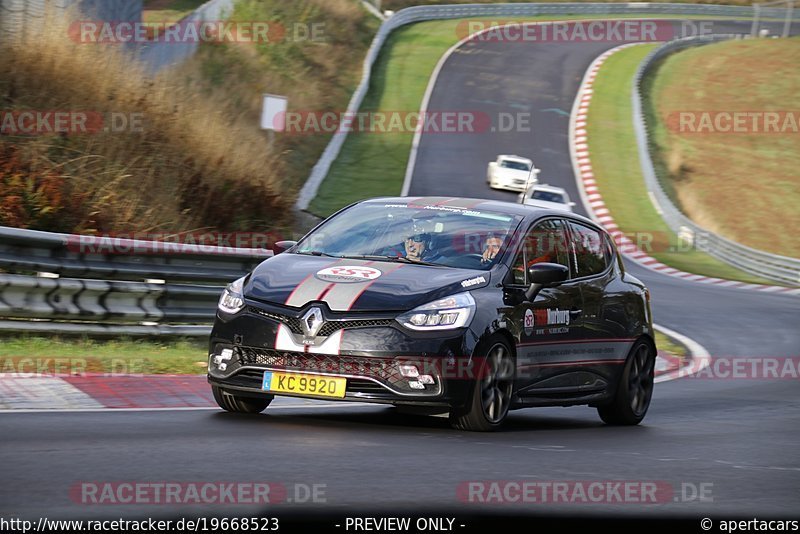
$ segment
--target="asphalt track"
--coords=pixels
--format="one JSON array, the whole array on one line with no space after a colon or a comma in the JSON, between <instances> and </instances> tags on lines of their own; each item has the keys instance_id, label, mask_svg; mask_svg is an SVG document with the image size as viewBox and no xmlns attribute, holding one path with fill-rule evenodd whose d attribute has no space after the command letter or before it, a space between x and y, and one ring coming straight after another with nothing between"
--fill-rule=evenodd
<instances>
[{"instance_id":1,"label":"asphalt track","mask_svg":"<svg viewBox=\"0 0 800 534\"><path fill-rule=\"evenodd\" d=\"M71 501L68 490L80 481L270 481L285 484L325 484L325 503L279 505L273 512L335 510L358 516L373 510L400 512L450 511L458 516L476 512L582 515L592 514L731 518L771 515L795 520L800 509L800 380L775 380L686 378L658 385L645 424L632 428L604 427L593 409L582 407L513 411L504 431L489 435L452 431L444 418L406 416L388 407L339 405L314 407L285 399L259 416L238 416L213 410L0 414L0 453L3 483L0 487L0 516L95 517L250 513L250 507L88 506ZM429 108L533 113L533 128L530 134L424 135L410 193L505 198L514 195L490 191L485 184L485 165L499 153L531 154L542 171L542 181L565 187L578 199L568 153L567 116L583 73L596 56L619 43L480 43L455 53L443 68ZM651 286L656 321L695 339L716 356L798 356L800 352L800 301L795 297L708 286L672 278L630 265L629 269ZM672 486L674 493L657 504L611 503L546 505L533 503L498 506L464 503L456 494L460 483L477 480L582 481L632 480L655 481ZM711 500L689 499L701 483L711 488ZM730 26L720 24L714 31L730 31Z\"/></svg>"}]
</instances>

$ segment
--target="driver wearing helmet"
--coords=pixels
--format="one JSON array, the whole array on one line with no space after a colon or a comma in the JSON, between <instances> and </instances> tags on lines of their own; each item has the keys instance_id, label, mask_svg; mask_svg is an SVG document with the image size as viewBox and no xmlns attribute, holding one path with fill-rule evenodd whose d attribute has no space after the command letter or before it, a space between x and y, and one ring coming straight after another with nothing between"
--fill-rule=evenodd
<instances>
[{"instance_id":1,"label":"driver wearing helmet","mask_svg":"<svg viewBox=\"0 0 800 534\"><path fill-rule=\"evenodd\" d=\"M433 238L430 229L430 224L426 221L414 221L413 225L407 231L403 241L405 257L412 261L430 261L435 259L439 256L435 251L433 245Z\"/></svg>"},{"instance_id":2,"label":"driver wearing helmet","mask_svg":"<svg viewBox=\"0 0 800 534\"><path fill-rule=\"evenodd\" d=\"M434 240L430 229L430 225L428 221L414 220L413 223L404 228L401 237L402 241L399 246L395 246L391 248L391 255L395 255L399 257L404 257L410 261L419 262L423 261L427 262L434 261L441 256L434 249Z\"/></svg>"}]
</instances>

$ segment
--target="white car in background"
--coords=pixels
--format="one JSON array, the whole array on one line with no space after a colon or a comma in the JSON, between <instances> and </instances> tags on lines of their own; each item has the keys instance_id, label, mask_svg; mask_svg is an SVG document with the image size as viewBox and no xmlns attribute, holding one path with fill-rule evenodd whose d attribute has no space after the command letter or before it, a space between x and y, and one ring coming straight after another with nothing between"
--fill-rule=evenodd
<instances>
[{"instance_id":1,"label":"white car in background","mask_svg":"<svg viewBox=\"0 0 800 534\"><path fill-rule=\"evenodd\" d=\"M533 206L551 209L558 209L572 212L576 202L571 202L568 194L563 188L542 184L538 184L529 188L526 192L522 193L518 196L518 201L523 204Z\"/></svg>"},{"instance_id":2,"label":"white car in background","mask_svg":"<svg viewBox=\"0 0 800 534\"><path fill-rule=\"evenodd\" d=\"M492 189L502 189L520 192L524 191L526 187L538 182L537 176L541 169L534 168L532 160L514 155L499 155L496 160L488 164L487 173L487 182Z\"/></svg>"}]
</instances>

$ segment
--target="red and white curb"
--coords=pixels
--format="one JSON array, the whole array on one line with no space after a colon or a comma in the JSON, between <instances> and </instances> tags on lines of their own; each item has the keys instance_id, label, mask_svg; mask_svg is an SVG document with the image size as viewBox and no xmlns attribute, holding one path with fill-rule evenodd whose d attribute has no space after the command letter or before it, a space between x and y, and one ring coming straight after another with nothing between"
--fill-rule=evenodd
<instances>
[{"instance_id":1,"label":"red and white curb","mask_svg":"<svg viewBox=\"0 0 800 534\"><path fill-rule=\"evenodd\" d=\"M660 325L654 325L654 328L674 341L683 345L688 352L685 358L680 358L668 353L660 352L656 358L655 383L665 382L700 372L711 364L711 357L707 349L692 339L675 331Z\"/></svg>"},{"instance_id":2,"label":"red and white curb","mask_svg":"<svg viewBox=\"0 0 800 534\"><path fill-rule=\"evenodd\" d=\"M39 375L7 373L0 373L0 413L27 413L60 411L75 412L132 411L215 410L220 410L213 398L206 375L114 375L90 374L69 376L65 375ZM335 402L284 397L276 397L269 409L328 408L339 408L373 406L373 404L356 402Z\"/></svg>"},{"instance_id":3,"label":"red and white curb","mask_svg":"<svg viewBox=\"0 0 800 534\"><path fill-rule=\"evenodd\" d=\"M621 231L604 202L593 173L587 129L588 113L594 89L594 82L603 63L612 55L621 50L646 43L629 43L611 49L598 56L592 63L585 74L573 105L570 120L569 136L570 150L574 171L582 199L590 216L609 231L622 254L646 268L668 275L701 283L792 295L800 295L800 289L778 286L754 284L688 273L664 264L643 251Z\"/></svg>"},{"instance_id":4,"label":"red and white curb","mask_svg":"<svg viewBox=\"0 0 800 534\"><path fill-rule=\"evenodd\" d=\"M218 409L205 375L112 375L92 374L68 376L48 375L50 376L7 373L0 375L0 413L13 413L67 411L87 412L118 411L214 410ZM656 383L680 377L680 371L692 366L695 373L707 366L708 354L703 348L691 340L658 325L658 330L684 344L690 352L690 357L683 359L660 351L656 363ZM340 402L277 397L269 409L320 408L371 406L375 404L352 402Z\"/></svg>"}]
</instances>

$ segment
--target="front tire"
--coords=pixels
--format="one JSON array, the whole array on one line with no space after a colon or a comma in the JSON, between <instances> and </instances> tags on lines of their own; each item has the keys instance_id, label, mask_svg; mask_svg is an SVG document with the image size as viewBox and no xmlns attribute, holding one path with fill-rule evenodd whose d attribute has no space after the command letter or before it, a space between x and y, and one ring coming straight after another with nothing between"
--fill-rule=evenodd
<instances>
[{"instance_id":1,"label":"front tire","mask_svg":"<svg viewBox=\"0 0 800 534\"><path fill-rule=\"evenodd\" d=\"M651 344L643 340L639 340L635 343L630 352L614 397L610 403L597 407L599 416L607 425L637 425L642 421L648 410L653 391L655 362L655 352Z\"/></svg>"},{"instance_id":2,"label":"front tire","mask_svg":"<svg viewBox=\"0 0 800 534\"><path fill-rule=\"evenodd\" d=\"M270 395L262 397L247 397L234 395L216 386L212 386L212 391L214 399L220 407L228 412L254 414L261 413L272 401L274 396Z\"/></svg>"},{"instance_id":3,"label":"front tire","mask_svg":"<svg viewBox=\"0 0 800 534\"><path fill-rule=\"evenodd\" d=\"M498 429L504 421L510 407L515 375L515 362L513 354L507 343L499 337L490 339L487 344L488 350L479 353L479 372L476 378L467 403L463 408L452 411L450 415L451 424L455 429L470 431L492 431Z\"/></svg>"}]
</instances>

